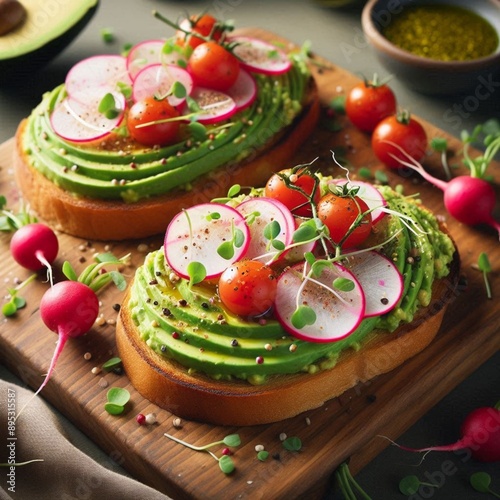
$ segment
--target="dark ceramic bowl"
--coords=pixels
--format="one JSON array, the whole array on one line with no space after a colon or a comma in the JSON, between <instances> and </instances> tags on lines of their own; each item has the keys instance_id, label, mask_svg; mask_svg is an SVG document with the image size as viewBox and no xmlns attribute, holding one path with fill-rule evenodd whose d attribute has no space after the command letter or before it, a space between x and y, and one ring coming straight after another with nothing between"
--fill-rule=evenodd
<instances>
[{"instance_id":1,"label":"dark ceramic bowl","mask_svg":"<svg viewBox=\"0 0 500 500\"><path fill-rule=\"evenodd\" d=\"M467 61L440 61L415 55L398 47L386 39L381 32L405 5L431 4L443 4L459 6L473 11L489 21L496 31L500 39L500 2L496 0L435 0L431 2L424 0L369 0L362 12L362 26L366 39L371 45L380 62L388 71L392 75L412 89L425 94L446 95L476 92L497 92L500 96L500 43L497 47L495 52L489 56Z\"/></svg>"}]
</instances>

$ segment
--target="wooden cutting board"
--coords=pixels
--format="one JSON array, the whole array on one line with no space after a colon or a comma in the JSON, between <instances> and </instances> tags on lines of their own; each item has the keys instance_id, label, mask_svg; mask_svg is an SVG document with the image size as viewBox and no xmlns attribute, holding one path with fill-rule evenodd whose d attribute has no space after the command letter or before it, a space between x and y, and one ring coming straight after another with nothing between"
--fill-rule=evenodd
<instances>
[{"instance_id":1,"label":"wooden cutting board","mask_svg":"<svg viewBox=\"0 0 500 500\"><path fill-rule=\"evenodd\" d=\"M144 400L133 388L124 374L106 373L92 374L91 370L116 354L114 339L115 305L120 303L122 294L113 287L106 288L101 295L104 325L94 327L85 337L67 343L52 379L41 394L136 478L176 498L270 498L319 497L328 485L333 472L340 463L350 458L350 469L354 474L375 457L389 442L378 435L395 439L500 348L498 300L486 300L482 274L473 268L481 251L487 252L494 272L491 277L494 292L498 298L498 270L500 266L498 235L489 228L470 228L448 219L449 229L459 249L467 285L458 289L452 300L437 338L427 349L394 371L355 388L318 409L276 424L244 428L226 428L185 421L180 429L173 428L173 415ZM2 319L0 331L0 360L29 386L37 388L52 356L56 337L42 325L37 306L48 285L41 275L20 293L27 301L27 307L8 320ZM334 133L320 124L293 163L298 164L318 158L316 165L327 171L333 168L331 153L354 166L386 171L391 185L402 184L407 194L418 193L428 207L444 217L441 192L415 175L403 176L387 171L376 162L370 148L368 136L356 130L341 116L342 129ZM116 244L93 243L60 234L60 253L55 265L58 270L66 259L80 271L96 252L110 250L117 256L132 252L132 265L123 272L129 278L144 259L145 250L159 247L162 238ZM227 478L208 454L194 452L164 437L165 431L197 445L219 440L229 433L239 432L242 442L234 457L236 471ZM323 60L316 61L322 64L312 66L324 105L345 92L359 80L348 72ZM14 144L11 140L0 146L0 193L8 198L10 207L14 206L18 196L11 169L11 157ZM2 261L0 280L4 287L12 286L16 279L26 280L30 273L13 262L8 249L10 235L4 233L0 238ZM132 394L126 413L118 417L109 415L104 409L107 389L113 386L126 387ZM422 120L430 138L438 136L449 139L450 164L458 164L459 141ZM278 437L283 433L301 438L303 446L300 452L285 452ZM426 169L440 177L444 176L438 155L434 154L425 159ZM135 420L137 413L156 413L158 424L140 427ZM259 463L255 449L256 444L263 444L273 458ZM247 30L249 34L272 40L278 38L260 30ZM489 168L497 183L500 179L498 162ZM91 361L84 360L84 353L92 353Z\"/></svg>"}]
</instances>

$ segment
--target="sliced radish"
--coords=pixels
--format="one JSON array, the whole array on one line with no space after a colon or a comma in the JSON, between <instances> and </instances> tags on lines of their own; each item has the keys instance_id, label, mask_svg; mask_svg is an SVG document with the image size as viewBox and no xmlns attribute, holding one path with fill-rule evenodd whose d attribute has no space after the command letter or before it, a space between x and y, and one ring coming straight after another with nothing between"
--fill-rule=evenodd
<instances>
[{"instance_id":1,"label":"sliced radish","mask_svg":"<svg viewBox=\"0 0 500 500\"><path fill-rule=\"evenodd\" d=\"M394 264L386 257L374 251L369 251L353 255L348 257L348 268L353 273L360 283L365 294L366 303L365 312L365 317L372 316L381 315L386 313L393 309L400 299L403 292L403 278L401 274Z\"/></svg>"},{"instance_id":2,"label":"sliced radish","mask_svg":"<svg viewBox=\"0 0 500 500\"><path fill-rule=\"evenodd\" d=\"M184 56L178 52L172 51L171 53L167 53L163 50L167 41L159 39L154 39L141 42L132 47L127 56L127 69L133 81L141 69L147 66L160 63L165 64L176 64L181 60L185 60Z\"/></svg>"},{"instance_id":3,"label":"sliced radish","mask_svg":"<svg viewBox=\"0 0 500 500\"><path fill-rule=\"evenodd\" d=\"M257 85L253 76L244 69L240 69L238 77L235 83L228 89L227 93L235 102L237 111L245 108L252 104L256 98L257 94Z\"/></svg>"},{"instance_id":4,"label":"sliced radish","mask_svg":"<svg viewBox=\"0 0 500 500\"><path fill-rule=\"evenodd\" d=\"M271 238L279 242L285 247L289 245L292 241L294 226L294 217L288 208L280 202L269 198L262 197L248 199L237 206L236 210L246 217L250 232L250 244L243 258L257 260L264 263L271 263L281 250L272 245ZM279 232L274 238L271 234L267 237L265 233L270 230L272 223L277 223L277 230Z\"/></svg>"},{"instance_id":5,"label":"sliced radish","mask_svg":"<svg viewBox=\"0 0 500 500\"><path fill-rule=\"evenodd\" d=\"M166 259L170 267L180 276L184 278L189 278L188 266L193 262L202 264L206 271L206 279L218 277L231 263L241 259L247 250L249 242L249 230L243 215L230 206L213 203L204 203L189 208L179 213L170 223L166 231L164 243L164 250ZM221 245L232 248L232 255L228 257L219 255Z\"/></svg>"},{"instance_id":6,"label":"sliced radish","mask_svg":"<svg viewBox=\"0 0 500 500\"><path fill-rule=\"evenodd\" d=\"M367 204L369 209L373 209L371 213L372 219L372 223L374 224L380 220L385 216L385 212L381 209L387 205L387 203L378 189L371 184L361 181L349 181L353 187L359 187L358 196ZM337 185L343 185L349 182L345 179L336 179L329 181Z\"/></svg>"},{"instance_id":7,"label":"sliced radish","mask_svg":"<svg viewBox=\"0 0 500 500\"><path fill-rule=\"evenodd\" d=\"M209 124L218 122L228 118L236 112L236 102L228 95L219 91L202 87L197 87L195 86L192 91L190 97L197 105L199 109L196 113L198 122L202 123Z\"/></svg>"},{"instance_id":8,"label":"sliced radish","mask_svg":"<svg viewBox=\"0 0 500 500\"><path fill-rule=\"evenodd\" d=\"M242 65L251 71L270 75L273 74L281 74L287 72L291 66L291 62L286 53L274 45L255 38L239 36L241 37L231 37L229 40L231 44L236 44L232 52L240 59Z\"/></svg>"},{"instance_id":9,"label":"sliced radish","mask_svg":"<svg viewBox=\"0 0 500 500\"><path fill-rule=\"evenodd\" d=\"M159 63L147 66L140 71L136 76L133 86L133 101L139 101L147 97L155 96L160 98L168 94L172 90L172 86L177 82L184 86L187 96L191 93L193 86L193 82L191 76L185 69L172 65L164 65ZM167 99L172 106L177 106L185 101L185 97L177 97L171 93Z\"/></svg>"},{"instance_id":10,"label":"sliced radish","mask_svg":"<svg viewBox=\"0 0 500 500\"><path fill-rule=\"evenodd\" d=\"M334 264L323 268L320 276L304 282L304 271L305 261L291 267L279 277L275 305L275 314L282 325L292 336L313 342L327 342L336 341L346 337L355 330L363 318L365 309L365 299L363 291L358 281L353 274L339 264ZM292 317L298 306L310 308L315 312L315 318L311 318L299 327L292 322ZM333 282L339 278L347 280L354 285L352 291L340 291L333 287Z\"/></svg>"},{"instance_id":11,"label":"sliced radish","mask_svg":"<svg viewBox=\"0 0 500 500\"><path fill-rule=\"evenodd\" d=\"M84 59L72 67L68 73L65 82L66 92L72 99L86 102L90 92L92 95L97 88L102 88L106 91L112 91L116 90L117 83L121 82L128 85L132 83L128 73L127 68L126 58L119 55L99 55Z\"/></svg>"},{"instance_id":12,"label":"sliced radish","mask_svg":"<svg viewBox=\"0 0 500 500\"><path fill-rule=\"evenodd\" d=\"M119 92L112 92L115 102L115 107L117 111L117 115L112 118L108 118L98 110L101 101L105 94L97 93L87 96L87 102L82 102L69 96L60 102L51 114L50 119L53 130L62 138L70 141L79 142L87 142L99 139L107 135L114 129L119 126L123 119L126 102L124 96Z\"/></svg>"}]
</instances>

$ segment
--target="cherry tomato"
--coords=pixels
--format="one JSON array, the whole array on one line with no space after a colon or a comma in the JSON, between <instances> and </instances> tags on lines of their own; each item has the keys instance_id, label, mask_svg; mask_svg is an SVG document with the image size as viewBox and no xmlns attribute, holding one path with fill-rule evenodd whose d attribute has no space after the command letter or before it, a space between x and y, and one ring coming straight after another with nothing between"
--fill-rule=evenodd
<instances>
[{"instance_id":1,"label":"cherry tomato","mask_svg":"<svg viewBox=\"0 0 500 500\"><path fill-rule=\"evenodd\" d=\"M418 161L424 156L428 144L426 132L418 121L410 117L406 112L402 114L394 115L386 118L379 123L373 132L371 144L374 152L378 159L391 168L396 168L401 167L400 160L409 161L395 146L387 143L387 140L397 145L409 155L413 158ZM398 159L393 158L391 155L395 155Z\"/></svg>"},{"instance_id":2,"label":"cherry tomato","mask_svg":"<svg viewBox=\"0 0 500 500\"><path fill-rule=\"evenodd\" d=\"M276 278L272 269L268 266L257 261L249 260L243 260L235 263L228 267L222 274L219 279L218 289L220 298L222 302L228 310L235 314L242 316L257 316L267 311L273 304L276 296L277 284Z\"/></svg>"},{"instance_id":3,"label":"cherry tomato","mask_svg":"<svg viewBox=\"0 0 500 500\"><path fill-rule=\"evenodd\" d=\"M196 47L189 59L188 66L188 70L193 78L195 83L200 86L222 91L229 89L235 82L239 74L240 64L238 59L230 52L216 42L212 41L200 44Z\"/></svg>"},{"instance_id":4,"label":"cherry tomato","mask_svg":"<svg viewBox=\"0 0 500 500\"><path fill-rule=\"evenodd\" d=\"M185 19L179 26L186 31L191 32L191 35L179 30L176 35L176 41L178 45L183 46L187 40L187 45L193 49L206 41L202 38L195 36L198 34L204 37L211 37L214 41L219 41L222 35L223 30L217 28L217 19L209 14L203 14L197 17L193 16L188 19Z\"/></svg>"},{"instance_id":5,"label":"cherry tomato","mask_svg":"<svg viewBox=\"0 0 500 500\"><path fill-rule=\"evenodd\" d=\"M385 84L380 85L375 82L364 82L353 87L347 96L345 106L345 110L348 117L353 124L360 129L367 132L372 132L380 121L388 116L395 114L397 109L395 96L390 87Z\"/></svg>"},{"instance_id":6,"label":"cherry tomato","mask_svg":"<svg viewBox=\"0 0 500 500\"><path fill-rule=\"evenodd\" d=\"M334 243L339 244L345 236L358 215L367 212L368 207L364 201L355 196L339 196L333 193L328 193L321 198L317 206L317 215L327 228ZM341 248L350 248L357 247L367 239L371 232L372 225L370 213L366 213L359 224L341 244Z\"/></svg>"},{"instance_id":7,"label":"cherry tomato","mask_svg":"<svg viewBox=\"0 0 500 500\"><path fill-rule=\"evenodd\" d=\"M311 198L313 203L317 203L320 197L320 193L314 176L304 170L299 170L295 172L291 169L285 169L278 173L273 175L268 181L265 187L265 196L282 202L294 215L308 217L312 216ZM302 192L290 187L290 183L303 191Z\"/></svg>"},{"instance_id":8,"label":"cherry tomato","mask_svg":"<svg viewBox=\"0 0 500 500\"><path fill-rule=\"evenodd\" d=\"M137 127L140 125L161 120L178 117L180 113L165 99L158 100L153 97L149 97L133 104L129 111L127 119L127 127L131 137L139 143L149 146L174 144L177 141L179 133L180 121L173 121L161 123L155 123L142 127Z\"/></svg>"}]
</instances>

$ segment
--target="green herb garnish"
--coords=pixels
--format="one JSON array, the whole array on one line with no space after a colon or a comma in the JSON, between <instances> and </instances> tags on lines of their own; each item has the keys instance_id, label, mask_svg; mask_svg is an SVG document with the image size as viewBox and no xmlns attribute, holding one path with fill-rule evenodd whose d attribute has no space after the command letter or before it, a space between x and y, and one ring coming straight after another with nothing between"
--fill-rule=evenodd
<instances>
[{"instance_id":1,"label":"green herb garnish","mask_svg":"<svg viewBox=\"0 0 500 500\"><path fill-rule=\"evenodd\" d=\"M105 409L109 414L114 415L118 415L124 412L125 406L128 402L130 398L130 394L128 390L118 387L114 387L109 389L107 393L107 402L105 405Z\"/></svg>"},{"instance_id":2,"label":"green herb garnish","mask_svg":"<svg viewBox=\"0 0 500 500\"><path fill-rule=\"evenodd\" d=\"M485 285L487 297L489 299L493 298L492 297L491 287L489 282L488 275L491 271L491 266L487 255L484 251L479 255L478 262L478 266L479 270L483 273L483 277Z\"/></svg>"}]
</instances>

